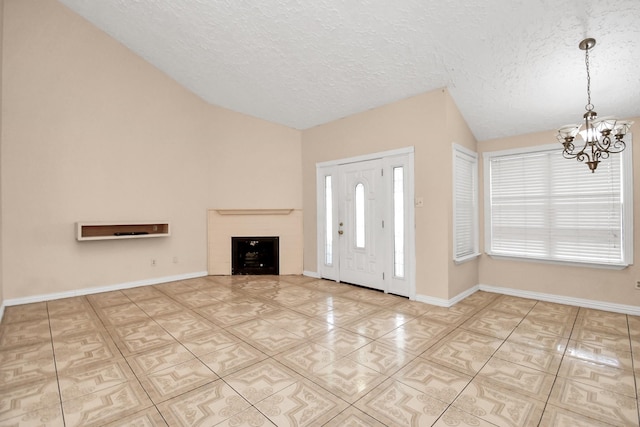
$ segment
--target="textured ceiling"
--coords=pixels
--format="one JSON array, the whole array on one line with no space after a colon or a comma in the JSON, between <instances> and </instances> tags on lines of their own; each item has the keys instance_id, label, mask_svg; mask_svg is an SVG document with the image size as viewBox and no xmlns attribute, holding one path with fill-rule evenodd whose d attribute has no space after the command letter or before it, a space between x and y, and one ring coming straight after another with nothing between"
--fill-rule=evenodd
<instances>
[{"instance_id":1,"label":"textured ceiling","mask_svg":"<svg viewBox=\"0 0 640 427\"><path fill-rule=\"evenodd\" d=\"M585 37L597 38L597 46L591 51L592 101L601 116L640 117L640 0L357 0L271 0L251 2L243 0L59 0L193 92L213 104L301 130L435 89L447 86L478 141L544 130L580 121L586 104L586 78L584 54L576 45Z\"/></svg>"}]
</instances>

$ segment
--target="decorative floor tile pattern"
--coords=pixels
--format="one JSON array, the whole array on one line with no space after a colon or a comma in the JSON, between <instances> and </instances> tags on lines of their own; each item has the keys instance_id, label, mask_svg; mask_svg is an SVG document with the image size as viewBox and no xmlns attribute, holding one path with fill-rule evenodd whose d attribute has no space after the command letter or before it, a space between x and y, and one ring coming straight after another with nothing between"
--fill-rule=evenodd
<instances>
[{"instance_id":1,"label":"decorative floor tile pattern","mask_svg":"<svg viewBox=\"0 0 640 427\"><path fill-rule=\"evenodd\" d=\"M224 376L231 373L254 364L267 358L268 356L257 349L246 343L240 341L240 343L229 346L218 351L210 352L198 358L203 362L215 373L220 376Z\"/></svg>"},{"instance_id":2,"label":"decorative floor tile pattern","mask_svg":"<svg viewBox=\"0 0 640 427\"><path fill-rule=\"evenodd\" d=\"M377 420L354 407L351 406L323 426L328 427L342 427L346 426L351 427L385 427L385 425Z\"/></svg>"},{"instance_id":3,"label":"decorative floor tile pattern","mask_svg":"<svg viewBox=\"0 0 640 427\"><path fill-rule=\"evenodd\" d=\"M637 399L632 398L597 387L566 379L558 378L555 383L549 399L550 404L573 412L577 412L581 414L597 420L615 425L626 426L636 425L638 418Z\"/></svg>"},{"instance_id":4,"label":"decorative floor tile pattern","mask_svg":"<svg viewBox=\"0 0 640 427\"><path fill-rule=\"evenodd\" d=\"M476 315L461 325L461 328L470 331L503 339L509 336L518 324L522 322L523 316L519 315L496 311L492 309L488 309Z\"/></svg>"},{"instance_id":5,"label":"decorative floor tile pattern","mask_svg":"<svg viewBox=\"0 0 640 427\"><path fill-rule=\"evenodd\" d=\"M634 372L610 367L587 361L565 357L558 373L559 377L571 379L573 381L591 385L634 398L636 397Z\"/></svg>"},{"instance_id":6,"label":"decorative floor tile pattern","mask_svg":"<svg viewBox=\"0 0 640 427\"><path fill-rule=\"evenodd\" d=\"M129 416L122 418L117 421L105 425L105 427L169 427L155 406L147 409Z\"/></svg>"},{"instance_id":7,"label":"decorative floor tile pattern","mask_svg":"<svg viewBox=\"0 0 640 427\"><path fill-rule=\"evenodd\" d=\"M56 405L51 407L43 408L6 420L0 421L0 425L4 427L6 426L17 427L63 427L65 426L62 413L61 404Z\"/></svg>"},{"instance_id":8,"label":"decorative floor tile pattern","mask_svg":"<svg viewBox=\"0 0 640 427\"><path fill-rule=\"evenodd\" d=\"M382 374L390 375L397 371L404 366L415 357L393 346L375 341L361 348L348 356L351 359Z\"/></svg>"},{"instance_id":9,"label":"decorative floor tile pattern","mask_svg":"<svg viewBox=\"0 0 640 427\"><path fill-rule=\"evenodd\" d=\"M153 372L146 377L139 378L145 390L154 403L159 403L214 381L219 377L210 370L204 363L197 359L193 359L186 362L161 370Z\"/></svg>"},{"instance_id":10,"label":"decorative floor tile pattern","mask_svg":"<svg viewBox=\"0 0 640 427\"><path fill-rule=\"evenodd\" d=\"M477 292L450 308L436 307L364 288L301 276L214 276L6 308L0 328L0 426L272 426L562 426L639 426L640 379L640 317L600 311L483 292Z\"/></svg>"},{"instance_id":11,"label":"decorative floor tile pattern","mask_svg":"<svg viewBox=\"0 0 640 427\"><path fill-rule=\"evenodd\" d=\"M316 372L328 365L336 361L339 357L336 352L330 350L315 343L306 343L275 356L275 359L294 370L300 373L306 373L307 376Z\"/></svg>"},{"instance_id":12,"label":"decorative floor tile pattern","mask_svg":"<svg viewBox=\"0 0 640 427\"><path fill-rule=\"evenodd\" d=\"M537 348L513 342L507 341L497 350L493 357L499 359L515 363L516 364L555 375L558 371L562 357L562 353L542 350Z\"/></svg>"},{"instance_id":13,"label":"decorative floor tile pattern","mask_svg":"<svg viewBox=\"0 0 640 427\"><path fill-rule=\"evenodd\" d=\"M22 346L26 344L32 344L44 342L48 342L52 339L48 319L37 319L5 324L0 330L0 348L7 348Z\"/></svg>"},{"instance_id":14,"label":"decorative floor tile pattern","mask_svg":"<svg viewBox=\"0 0 640 427\"><path fill-rule=\"evenodd\" d=\"M433 427L449 427L453 426L458 427L494 427L497 425L484 420L454 407L449 407L442 415L434 425L433 423Z\"/></svg>"},{"instance_id":15,"label":"decorative floor tile pattern","mask_svg":"<svg viewBox=\"0 0 640 427\"><path fill-rule=\"evenodd\" d=\"M251 403L254 404L291 385L302 378L290 369L272 359L267 359L242 370L229 375L224 378L224 381Z\"/></svg>"},{"instance_id":16,"label":"decorative floor tile pattern","mask_svg":"<svg viewBox=\"0 0 640 427\"><path fill-rule=\"evenodd\" d=\"M453 332L444 338L425 352L422 356L434 362L442 364L451 368L470 375L475 375L486 363L492 356L502 343L499 339L489 336L467 331L461 329Z\"/></svg>"},{"instance_id":17,"label":"decorative floor tile pattern","mask_svg":"<svg viewBox=\"0 0 640 427\"><path fill-rule=\"evenodd\" d=\"M77 398L62 402L64 422L66 426L101 426L107 423L116 421L121 418L152 406L152 402L137 381L132 380Z\"/></svg>"},{"instance_id":18,"label":"decorative floor tile pattern","mask_svg":"<svg viewBox=\"0 0 640 427\"><path fill-rule=\"evenodd\" d=\"M345 356L373 341L370 339L343 329L337 328L322 336L317 338L314 342L334 352L340 356Z\"/></svg>"},{"instance_id":19,"label":"decorative floor tile pattern","mask_svg":"<svg viewBox=\"0 0 640 427\"><path fill-rule=\"evenodd\" d=\"M432 425L447 408L448 404L427 395L402 383L391 379L386 381L354 405L387 425L398 425L411 426Z\"/></svg>"},{"instance_id":20,"label":"decorative floor tile pattern","mask_svg":"<svg viewBox=\"0 0 640 427\"><path fill-rule=\"evenodd\" d=\"M486 384L512 390L520 394L545 402L550 392L556 376L547 373L496 358L492 358L480 371L476 379Z\"/></svg>"},{"instance_id":21,"label":"decorative floor tile pattern","mask_svg":"<svg viewBox=\"0 0 640 427\"><path fill-rule=\"evenodd\" d=\"M145 376L157 371L172 367L190 360L195 357L189 350L179 343L175 343L127 357L127 361L137 376Z\"/></svg>"},{"instance_id":22,"label":"decorative floor tile pattern","mask_svg":"<svg viewBox=\"0 0 640 427\"><path fill-rule=\"evenodd\" d=\"M316 372L311 377L312 380L323 387L344 400L353 403L370 391L383 381L387 377L372 369L346 358L344 358L330 364Z\"/></svg>"},{"instance_id":23,"label":"decorative floor tile pattern","mask_svg":"<svg viewBox=\"0 0 640 427\"><path fill-rule=\"evenodd\" d=\"M411 387L443 402L450 404L469 383L473 377L470 376L420 358L419 357L393 376L397 380Z\"/></svg>"},{"instance_id":24,"label":"decorative floor tile pattern","mask_svg":"<svg viewBox=\"0 0 640 427\"><path fill-rule=\"evenodd\" d=\"M1 383L0 387L9 387L57 376L56 372L51 342L42 342L0 351L0 375Z\"/></svg>"},{"instance_id":25,"label":"decorative floor tile pattern","mask_svg":"<svg viewBox=\"0 0 640 427\"><path fill-rule=\"evenodd\" d=\"M128 325L117 326L108 329L116 344L124 355L128 355L143 352L152 349L161 347L176 342L174 338L154 320L149 320L127 324Z\"/></svg>"},{"instance_id":26,"label":"decorative floor tile pattern","mask_svg":"<svg viewBox=\"0 0 640 427\"><path fill-rule=\"evenodd\" d=\"M492 384L488 384L474 379L451 405L462 411L499 426L528 427L538 426L543 412L544 402L539 401Z\"/></svg>"},{"instance_id":27,"label":"decorative floor tile pattern","mask_svg":"<svg viewBox=\"0 0 640 427\"><path fill-rule=\"evenodd\" d=\"M80 397L94 393L136 379L130 367L123 359L118 359L89 367L82 367L60 372L58 376L58 383L62 401Z\"/></svg>"},{"instance_id":28,"label":"decorative floor tile pattern","mask_svg":"<svg viewBox=\"0 0 640 427\"><path fill-rule=\"evenodd\" d=\"M53 339L53 348L55 356L55 363L58 371L86 366L109 361L122 357L122 355L109 335L105 330L96 329L98 330L82 332L76 335L62 336Z\"/></svg>"},{"instance_id":29,"label":"decorative floor tile pattern","mask_svg":"<svg viewBox=\"0 0 640 427\"><path fill-rule=\"evenodd\" d=\"M277 426L315 426L322 425L339 414L349 406L345 401L308 380L301 380L259 402L254 406Z\"/></svg>"},{"instance_id":30,"label":"decorative floor tile pattern","mask_svg":"<svg viewBox=\"0 0 640 427\"><path fill-rule=\"evenodd\" d=\"M239 414L251 406L248 402L223 381L219 380L183 394L157 406L159 411L170 426L213 426Z\"/></svg>"},{"instance_id":31,"label":"decorative floor tile pattern","mask_svg":"<svg viewBox=\"0 0 640 427\"><path fill-rule=\"evenodd\" d=\"M55 378L50 378L16 386L0 387L0 422L13 418L19 417L29 413L39 412L49 412L50 409L59 407L61 400L57 382Z\"/></svg>"},{"instance_id":32,"label":"decorative floor tile pattern","mask_svg":"<svg viewBox=\"0 0 640 427\"><path fill-rule=\"evenodd\" d=\"M63 338L68 336L75 335L85 332L94 332L103 329L103 324L99 317L94 314L92 310L88 309L83 311L76 311L68 313L52 314L50 320L50 325L51 335L55 338Z\"/></svg>"}]
</instances>

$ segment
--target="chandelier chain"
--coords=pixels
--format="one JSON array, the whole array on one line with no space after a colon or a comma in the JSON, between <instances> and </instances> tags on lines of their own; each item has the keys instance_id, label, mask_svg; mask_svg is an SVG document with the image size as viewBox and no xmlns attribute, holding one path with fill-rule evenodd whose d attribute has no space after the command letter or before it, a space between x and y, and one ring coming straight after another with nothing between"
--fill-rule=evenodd
<instances>
[{"instance_id":1,"label":"chandelier chain","mask_svg":"<svg viewBox=\"0 0 640 427\"><path fill-rule=\"evenodd\" d=\"M585 48L585 61L587 77L587 94L588 98L587 100L587 104L584 108L588 111L592 111L594 107L592 103L591 102L590 79L589 60L589 50L588 46L586 50Z\"/></svg>"}]
</instances>

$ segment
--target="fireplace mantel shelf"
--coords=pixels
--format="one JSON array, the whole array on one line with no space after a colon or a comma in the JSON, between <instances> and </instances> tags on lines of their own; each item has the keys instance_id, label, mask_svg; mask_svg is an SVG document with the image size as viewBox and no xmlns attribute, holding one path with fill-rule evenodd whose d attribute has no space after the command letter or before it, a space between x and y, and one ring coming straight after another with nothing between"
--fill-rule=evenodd
<instances>
[{"instance_id":1,"label":"fireplace mantel shelf","mask_svg":"<svg viewBox=\"0 0 640 427\"><path fill-rule=\"evenodd\" d=\"M221 215L287 215L291 213L294 209L216 209L217 213Z\"/></svg>"}]
</instances>

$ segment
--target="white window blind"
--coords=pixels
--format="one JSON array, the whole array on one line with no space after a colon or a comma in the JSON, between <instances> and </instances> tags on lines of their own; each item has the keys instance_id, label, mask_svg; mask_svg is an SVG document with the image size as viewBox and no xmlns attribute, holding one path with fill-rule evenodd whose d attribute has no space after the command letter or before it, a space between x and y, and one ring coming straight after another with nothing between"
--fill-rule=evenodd
<instances>
[{"instance_id":1,"label":"white window blind","mask_svg":"<svg viewBox=\"0 0 640 427\"><path fill-rule=\"evenodd\" d=\"M477 154L455 144L453 148L454 194L453 200L454 204L453 209L454 261L460 262L478 255L478 243L477 186Z\"/></svg>"},{"instance_id":2,"label":"white window blind","mask_svg":"<svg viewBox=\"0 0 640 427\"><path fill-rule=\"evenodd\" d=\"M620 266L632 264L632 224L631 179L625 179L625 169L630 169L630 148L601 162L595 173L591 173L585 164L572 160L564 159L557 147L547 148L505 153L485 153L485 164L486 185L485 192L487 212L486 234L487 252L492 255L529 258L554 261Z\"/></svg>"}]
</instances>

